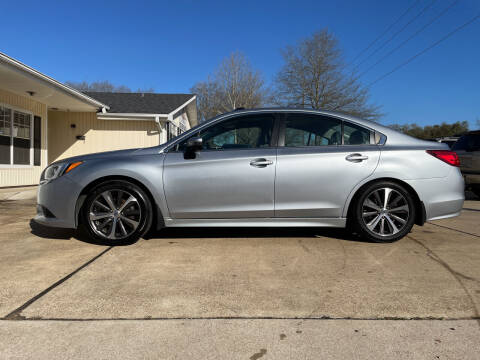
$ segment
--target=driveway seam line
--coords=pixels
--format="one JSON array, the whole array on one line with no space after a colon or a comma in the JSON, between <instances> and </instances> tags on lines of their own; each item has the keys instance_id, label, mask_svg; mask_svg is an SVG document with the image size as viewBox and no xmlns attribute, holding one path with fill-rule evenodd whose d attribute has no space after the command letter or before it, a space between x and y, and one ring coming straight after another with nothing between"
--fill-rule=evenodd
<instances>
[{"instance_id":1,"label":"driveway seam line","mask_svg":"<svg viewBox=\"0 0 480 360\"><path fill-rule=\"evenodd\" d=\"M96 260L109 251L114 247L111 246L101 252L97 255L89 260L79 267L51 285L27 301L22 305L11 312L1 320L24 320L24 318L21 314L22 311L41 298L60 285L69 279L74 275L91 264Z\"/></svg>"},{"instance_id":2,"label":"driveway seam line","mask_svg":"<svg viewBox=\"0 0 480 360\"><path fill-rule=\"evenodd\" d=\"M29 318L5 319L7 318L0 319L0 322L5 321L39 321L60 322L69 321L73 322L116 321L162 321L187 320L191 321L212 320L293 320L291 321L300 320L304 321L311 320L317 321L328 320L342 320L365 321L466 321L479 321L480 317L397 317L380 317L376 318L364 317L330 317L326 316L318 317L241 317L243 316L231 317L225 317L156 317L134 318L84 318L43 318L37 317Z\"/></svg>"}]
</instances>

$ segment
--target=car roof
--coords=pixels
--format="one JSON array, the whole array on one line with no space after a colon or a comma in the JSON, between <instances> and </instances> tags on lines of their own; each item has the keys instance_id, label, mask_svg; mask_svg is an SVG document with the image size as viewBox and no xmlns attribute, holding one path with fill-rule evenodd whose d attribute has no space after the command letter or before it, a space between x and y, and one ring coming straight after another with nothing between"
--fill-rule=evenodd
<instances>
[{"instance_id":1,"label":"car roof","mask_svg":"<svg viewBox=\"0 0 480 360\"><path fill-rule=\"evenodd\" d=\"M424 141L409 136L392 129L377 122L363 119L350 115L344 113L326 110L316 109L295 108L283 107L267 107L265 108L241 109L222 114L209 120L204 124L219 121L222 119L233 116L261 113L263 112L272 113L278 112L295 113L316 114L334 117L360 125L383 134L387 137L389 144L396 144L409 145L423 143Z\"/></svg>"},{"instance_id":2,"label":"car roof","mask_svg":"<svg viewBox=\"0 0 480 360\"><path fill-rule=\"evenodd\" d=\"M324 115L338 118L342 120L351 122L378 132L386 136L386 140L385 145L389 147L391 146L412 147L423 147L428 146L433 149L434 143L430 141L421 140L399 132L391 128L374 121L366 120L353 116L338 112L325 110L281 107L268 107L266 108L240 109L219 115L204 122L195 127L199 129L214 123L234 116L264 113L276 113L280 112L293 113L299 113ZM166 148L178 140L171 139L173 140L162 145L162 148ZM190 132L190 130L180 136L183 138L187 136ZM438 146L448 147L446 144L438 143Z\"/></svg>"}]
</instances>

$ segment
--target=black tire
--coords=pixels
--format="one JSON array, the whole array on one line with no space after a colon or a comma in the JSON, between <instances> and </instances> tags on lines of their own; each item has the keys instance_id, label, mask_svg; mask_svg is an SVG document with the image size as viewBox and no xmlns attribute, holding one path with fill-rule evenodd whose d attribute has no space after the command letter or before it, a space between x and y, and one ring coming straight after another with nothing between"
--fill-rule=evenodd
<instances>
[{"instance_id":1,"label":"black tire","mask_svg":"<svg viewBox=\"0 0 480 360\"><path fill-rule=\"evenodd\" d=\"M416 210L414 197L412 195L405 187L390 181L380 181L371 184L362 189L354 201L354 202L349 221L353 230L365 240L373 242L390 243L398 240L402 238L410 232L415 222ZM404 205L408 205L408 215L403 214L403 216L408 216L404 225L398 222L394 225L398 226L398 232L394 234L392 228L384 218L386 226L393 233L389 235L380 235L378 231L373 231L367 227L367 221L376 218L377 215L370 215L373 217L364 219L364 203L367 198L373 194L376 190L380 190L379 195L383 188L388 188L394 190L396 195L400 194L404 198L402 201Z\"/></svg>"},{"instance_id":2,"label":"black tire","mask_svg":"<svg viewBox=\"0 0 480 360\"><path fill-rule=\"evenodd\" d=\"M153 214L152 205L148 195L138 186L125 180L114 180L100 184L90 191L81 209L81 224L91 238L95 239L98 242L107 245L122 245L133 244L149 230L152 224ZM119 209L122 202L127 203L126 198L132 195L136 201L132 203L132 211L135 211L135 215L128 215L125 208L125 216L122 217L123 220L122 227L126 235L123 235L120 230L116 231L114 228L113 235L116 238L110 238L100 230L100 226L96 227L97 222L90 219L90 211L92 210L93 203L98 204L99 197L106 192L111 192L114 203ZM127 216L139 223L136 227L125 221ZM123 216L117 212L117 216ZM107 227L105 233L109 232ZM108 204L107 200L103 205ZM104 213L108 213L107 208ZM119 225L122 220L118 220Z\"/></svg>"}]
</instances>

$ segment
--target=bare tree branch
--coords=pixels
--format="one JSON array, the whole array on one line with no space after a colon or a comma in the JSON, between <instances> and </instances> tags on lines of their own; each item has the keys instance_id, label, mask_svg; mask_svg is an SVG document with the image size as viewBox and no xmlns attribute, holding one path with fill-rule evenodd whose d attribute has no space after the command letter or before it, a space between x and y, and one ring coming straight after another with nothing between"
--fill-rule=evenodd
<instances>
[{"instance_id":1,"label":"bare tree branch","mask_svg":"<svg viewBox=\"0 0 480 360\"><path fill-rule=\"evenodd\" d=\"M65 84L76 89L80 91L107 92L113 92L130 93L133 91L129 87L124 85L120 85L116 86L107 80L103 81L98 81L89 83L85 81L80 82L70 81L66 81ZM153 93L155 89L151 88L143 89L140 88L135 92L140 93Z\"/></svg>"},{"instance_id":2,"label":"bare tree branch","mask_svg":"<svg viewBox=\"0 0 480 360\"><path fill-rule=\"evenodd\" d=\"M254 71L248 61L241 52L236 52L231 54L221 62L214 74L208 76L207 80L197 83L191 88L191 92L197 94L197 104L199 116L202 121L226 112L231 111L239 107L254 108L263 106L271 101L269 91L265 86L264 81L261 75L258 71Z\"/></svg>"},{"instance_id":3,"label":"bare tree branch","mask_svg":"<svg viewBox=\"0 0 480 360\"><path fill-rule=\"evenodd\" d=\"M300 40L295 46L288 46L281 52L285 63L276 77L276 103L288 106L299 107L307 107L337 111L371 120L377 120L380 116L379 107L369 104L369 91L360 84L354 73L348 73L342 59L342 54L338 46L338 42L333 35L325 29L315 33L311 37Z\"/></svg>"}]
</instances>

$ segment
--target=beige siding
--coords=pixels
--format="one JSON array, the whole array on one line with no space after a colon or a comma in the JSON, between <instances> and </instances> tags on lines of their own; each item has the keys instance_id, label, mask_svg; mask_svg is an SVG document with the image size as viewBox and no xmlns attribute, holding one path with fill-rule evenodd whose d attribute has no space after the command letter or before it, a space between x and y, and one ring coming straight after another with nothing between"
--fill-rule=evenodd
<instances>
[{"instance_id":1,"label":"beige siding","mask_svg":"<svg viewBox=\"0 0 480 360\"><path fill-rule=\"evenodd\" d=\"M62 112L58 111L50 111L48 124L49 134L49 162L72 156L98 152L131 148L154 146L159 144L159 138L158 129L154 121L120 120L98 120L95 113ZM76 140L77 135L84 135L86 140ZM71 128L73 123L76 128Z\"/></svg>"},{"instance_id":2,"label":"beige siding","mask_svg":"<svg viewBox=\"0 0 480 360\"><path fill-rule=\"evenodd\" d=\"M47 106L40 102L36 101L32 98L27 96L22 96L0 89L0 103L31 112L35 115L41 117L42 121L41 132L42 136L41 143L41 166L12 167L4 166L0 166L0 187L15 186L38 184L41 172L47 163Z\"/></svg>"},{"instance_id":3,"label":"beige siding","mask_svg":"<svg viewBox=\"0 0 480 360\"><path fill-rule=\"evenodd\" d=\"M198 125L198 121L197 106L196 100L187 105L186 110L188 117L188 119L190 126L189 128L193 127L197 125Z\"/></svg>"}]
</instances>

